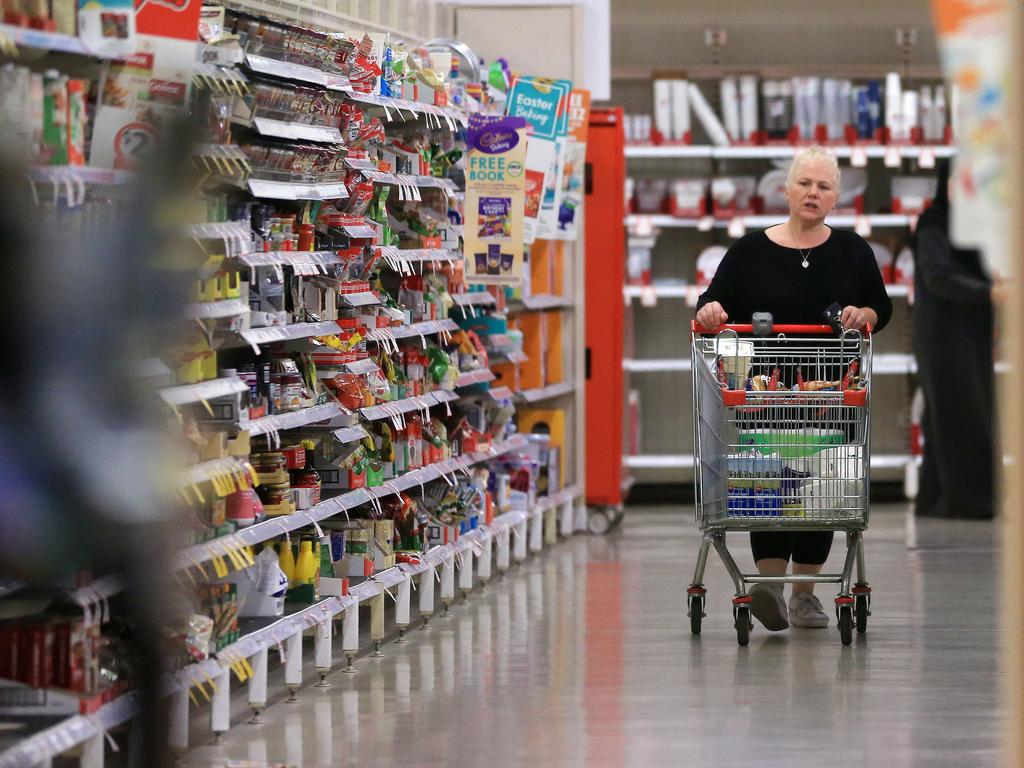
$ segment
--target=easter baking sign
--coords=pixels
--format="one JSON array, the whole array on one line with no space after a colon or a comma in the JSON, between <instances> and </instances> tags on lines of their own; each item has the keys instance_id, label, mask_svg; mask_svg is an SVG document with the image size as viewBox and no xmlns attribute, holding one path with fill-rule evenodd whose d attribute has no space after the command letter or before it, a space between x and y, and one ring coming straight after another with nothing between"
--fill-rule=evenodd
<instances>
[{"instance_id":1,"label":"easter baking sign","mask_svg":"<svg viewBox=\"0 0 1024 768\"><path fill-rule=\"evenodd\" d=\"M557 213L561 190L561 176L565 161L568 125L568 99L572 86L571 81L521 75L516 77L508 94L506 111L509 116L525 118L531 126L526 162L526 216L524 226L524 241L529 244L537 237L553 237L557 229Z\"/></svg>"},{"instance_id":2,"label":"easter baking sign","mask_svg":"<svg viewBox=\"0 0 1024 768\"><path fill-rule=\"evenodd\" d=\"M464 251L467 282L485 284L518 285L521 278L523 255L523 235L526 140L526 121L520 118L490 117L473 114L469 118L467 138L466 188L464 230Z\"/></svg>"}]
</instances>

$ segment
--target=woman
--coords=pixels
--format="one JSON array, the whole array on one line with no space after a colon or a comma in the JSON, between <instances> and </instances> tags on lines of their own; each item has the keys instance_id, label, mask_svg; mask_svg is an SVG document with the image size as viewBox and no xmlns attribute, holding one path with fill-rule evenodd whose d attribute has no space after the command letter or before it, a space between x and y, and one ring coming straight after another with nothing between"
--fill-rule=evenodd
<instances>
[{"instance_id":1,"label":"woman","mask_svg":"<svg viewBox=\"0 0 1024 768\"><path fill-rule=\"evenodd\" d=\"M940 165L936 199L919 219L915 247L914 350L925 402L923 419L924 459L914 511L918 516L990 519L994 511L993 326L993 300L998 290L983 268L979 251L952 247L949 238L948 162Z\"/></svg>"},{"instance_id":2,"label":"woman","mask_svg":"<svg viewBox=\"0 0 1024 768\"><path fill-rule=\"evenodd\" d=\"M886 326L893 309L870 246L854 232L833 230L824 221L837 202L841 175L835 157L821 148L814 147L798 152L789 170L785 194L791 214L785 222L745 236L730 246L711 283L698 301L696 319L704 328L714 328L726 322L749 323L753 312L769 312L779 324L822 324L824 311L837 301L843 308L841 317L844 328L861 330L870 325L874 332ZM751 532L751 548L760 575L785 576L792 558L794 575L819 575L832 547L833 532ZM778 631L789 627L827 627L829 618L813 593L814 584L795 584L787 607L781 584L755 584L750 591L753 615L769 630Z\"/></svg>"}]
</instances>

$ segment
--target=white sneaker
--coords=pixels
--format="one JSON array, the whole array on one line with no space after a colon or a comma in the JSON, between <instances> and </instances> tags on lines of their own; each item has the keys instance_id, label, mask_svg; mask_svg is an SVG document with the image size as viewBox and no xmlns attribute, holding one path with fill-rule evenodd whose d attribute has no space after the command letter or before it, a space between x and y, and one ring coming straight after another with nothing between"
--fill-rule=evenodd
<instances>
[{"instance_id":1,"label":"white sneaker","mask_svg":"<svg viewBox=\"0 0 1024 768\"><path fill-rule=\"evenodd\" d=\"M789 610L790 620L793 626L807 628L823 628L828 626L829 621L828 616L824 611L821 603L813 593L805 592L795 592L790 598L788 606Z\"/></svg>"},{"instance_id":2,"label":"white sneaker","mask_svg":"<svg viewBox=\"0 0 1024 768\"><path fill-rule=\"evenodd\" d=\"M783 595L783 584L759 584L752 585L749 593L752 599L752 615L770 631L780 631L789 627L786 604Z\"/></svg>"}]
</instances>

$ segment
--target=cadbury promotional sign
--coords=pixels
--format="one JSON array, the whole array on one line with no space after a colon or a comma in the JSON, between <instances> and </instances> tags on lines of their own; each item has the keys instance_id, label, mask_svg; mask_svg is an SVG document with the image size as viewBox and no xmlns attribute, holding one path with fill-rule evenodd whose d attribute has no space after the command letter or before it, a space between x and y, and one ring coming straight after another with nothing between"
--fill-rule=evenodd
<instances>
[{"instance_id":1,"label":"cadbury promotional sign","mask_svg":"<svg viewBox=\"0 0 1024 768\"><path fill-rule=\"evenodd\" d=\"M466 166L466 191L464 233L464 253L467 282L494 285L518 285L521 277L523 257L523 234L526 140L526 121L520 118L490 117L470 114L467 136L469 148Z\"/></svg>"}]
</instances>

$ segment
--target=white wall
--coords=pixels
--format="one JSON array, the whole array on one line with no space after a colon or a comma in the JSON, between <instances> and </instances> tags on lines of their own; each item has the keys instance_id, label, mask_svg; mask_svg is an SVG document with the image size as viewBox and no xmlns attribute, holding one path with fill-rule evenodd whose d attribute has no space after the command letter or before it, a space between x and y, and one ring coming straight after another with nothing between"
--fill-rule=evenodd
<instances>
[{"instance_id":1,"label":"white wall","mask_svg":"<svg viewBox=\"0 0 1024 768\"><path fill-rule=\"evenodd\" d=\"M448 4L456 7L455 36L470 45L478 54L488 59L496 55L503 55L514 69L524 73L545 76L559 76L563 73L543 71L536 62L543 62L551 52L545 49L548 45L543 25L532 26L534 34L510 34L504 46L496 39L507 29L497 25L493 35L477 33L478 25L474 24L472 29L459 29L458 6L468 6L478 8L494 7L496 23L507 22L509 15L496 9L522 8L524 26L516 25L517 30L530 29L530 7L538 9L577 6L581 15L581 39L574 42L580 49L583 75L572 78L577 86L590 90L595 101L610 99L611 37L611 11L608 0L451 0Z\"/></svg>"},{"instance_id":2,"label":"white wall","mask_svg":"<svg viewBox=\"0 0 1024 768\"><path fill-rule=\"evenodd\" d=\"M728 66L758 68L768 64L816 67L824 64L832 67L877 62L894 67L900 60L894 29L899 26L916 27L919 35L914 61L934 65L939 61L931 24L929 0L716 0L612 0L612 69L685 67L709 64L712 58L704 42L704 29L717 26L727 29L729 38L721 64Z\"/></svg>"}]
</instances>

